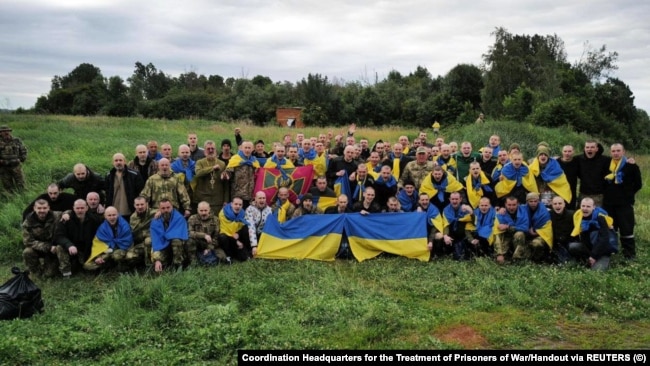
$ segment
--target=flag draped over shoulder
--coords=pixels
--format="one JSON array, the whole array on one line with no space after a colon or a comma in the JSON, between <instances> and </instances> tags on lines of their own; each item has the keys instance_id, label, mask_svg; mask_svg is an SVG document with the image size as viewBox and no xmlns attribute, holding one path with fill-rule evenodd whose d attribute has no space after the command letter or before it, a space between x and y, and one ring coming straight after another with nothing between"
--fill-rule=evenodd
<instances>
[{"instance_id":1,"label":"flag draped over shoulder","mask_svg":"<svg viewBox=\"0 0 650 366\"><path fill-rule=\"evenodd\" d=\"M421 193L425 193L432 199L437 196L438 200L444 201L444 193L456 192L463 189L463 185L459 182L451 174L445 173L441 181L442 182L436 182L432 179L432 175L430 174L427 175L422 182L419 192Z\"/></svg>"},{"instance_id":2,"label":"flag draped over shoulder","mask_svg":"<svg viewBox=\"0 0 650 366\"><path fill-rule=\"evenodd\" d=\"M607 224L610 228L613 224L613 219L608 214L605 210L599 207L595 207L590 218L588 219L584 219L583 214L581 210L576 210L573 217L574 228L570 236L579 236L582 231L588 231L591 225L595 225L596 228L599 228L598 219L597 221L598 216L604 216Z\"/></svg>"},{"instance_id":3,"label":"flag draped over shoulder","mask_svg":"<svg viewBox=\"0 0 650 366\"><path fill-rule=\"evenodd\" d=\"M516 219L513 219L508 212L501 214L497 214L497 219L500 224L506 224L515 228L516 231L528 232L530 226L530 222L528 217L527 206L525 205L517 205ZM494 234L499 234L504 231L498 230Z\"/></svg>"},{"instance_id":4,"label":"flag draped over shoulder","mask_svg":"<svg viewBox=\"0 0 650 366\"><path fill-rule=\"evenodd\" d=\"M345 229L353 255L359 262L375 257L381 253L385 252L416 259L427 262L429 258L429 252L427 248L426 214L413 212L412 213L389 213L362 215L357 213L345 215Z\"/></svg>"},{"instance_id":5,"label":"flag draped over shoulder","mask_svg":"<svg viewBox=\"0 0 650 366\"><path fill-rule=\"evenodd\" d=\"M333 184L333 189L337 197L344 193L348 197L348 201L351 206L352 198L352 194L349 182L349 177L346 171L343 176L337 177Z\"/></svg>"},{"instance_id":6,"label":"flag draped over shoulder","mask_svg":"<svg viewBox=\"0 0 650 366\"><path fill-rule=\"evenodd\" d=\"M530 164L529 169L534 176L540 176L542 180L546 183L551 190L561 197L567 202L571 202L572 198L572 192L564 171L556 159L549 159L545 169L541 170L538 158L535 158L533 162Z\"/></svg>"},{"instance_id":7,"label":"flag draped over shoulder","mask_svg":"<svg viewBox=\"0 0 650 366\"><path fill-rule=\"evenodd\" d=\"M605 180L611 183L617 184L621 184L623 182L624 176L622 169L627 163L627 159L624 155L619 161L612 159L611 160L609 168L610 173L606 177L605 175Z\"/></svg>"},{"instance_id":8,"label":"flag draped over shoulder","mask_svg":"<svg viewBox=\"0 0 650 366\"><path fill-rule=\"evenodd\" d=\"M239 151L238 153L232 156L228 163L227 168L235 168L239 166L245 165L249 165L255 168L260 168L260 164L256 157L252 155L250 157L246 157L242 151Z\"/></svg>"},{"instance_id":9,"label":"flag draped over shoulder","mask_svg":"<svg viewBox=\"0 0 650 366\"><path fill-rule=\"evenodd\" d=\"M465 186L467 194L468 200L472 208L477 208L481 198L487 193L491 193L493 191L490 185L490 181L483 171L481 171L479 179L474 179L471 174L466 177Z\"/></svg>"},{"instance_id":10,"label":"flag draped over shoulder","mask_svg":"<svg viewBox=\"0 0 650 366\"><path fill-rule=\"evenodd\" d=\"M133 245L133 238L131 228L128 222L122 217L118 215L117 227L117 231L115 235L110 225L106 220L100 225L93 240L91 254L86 262L88 264L108 249L116 249L127 250Z\"/></svg>"},{"instance_id":11,"label":"flag draped over shoulder","mask_svg":"<svg viewBox=\"0 0 650 366\"><path fill-rule=\"evenodd\" d=\"M512 191L515 187L523 185L524 188L529 192L534 192L538 193L535 177L531 174L527 165L523 164L517 170L512 163L507 163L501 171L501 175L504 179L500 180L495 186L495 191L498 198L504 197Z\"/></svg>"},{"instance_id":12,"label":"flag draped over shoulder","mask_svg":"<svg viewBox=\"0 0 650 366\"><path fill-rule=\"evenodd\" d=\"M257 258L276 259L308 259L328 261L333 261L340 245L343 231L344 217L343 213L334 215L302 215L281 225L274 215L269 215L265 224L263 233L259 241L257 253Z\"/></svg>"},{"instance_id":13,"label":"flag draped over shoulder","mask_svg":"<svg viewBox=\"0 0 650 366\"><path fill-rule=\"evenodd\" d=\"M536 231L539 236L543 239L551 249L553 245L553 233L551 223L551 219L550 214L546 208L541 204L535 211L529 215L529 219L531 227Z\"/></svg>"},{"instance_id":14,"label":"flag draped over shoulder","mask_svg":"<svg viewBox=\"0 0 650 366\"><path fill-rule=\"evenodd\" d=\"M161 251L168 247L172 239L186 240L189 238L187 222L181 213L176 210L172 210L170 221L167 229L165 229L163 216L152 220L150 228L153 251Z\"/></svg>"},{"instance_id":15,"label":"flag draped over shoulder","mask_svg":"<svg viewBox=\"0 0 650 366\"><path fill-rule=\"evenodd\" d=\"M326 208L336 205L337 199L336 197L332 197L318 196L314 195L312 201L314 206L315 206L325 211Z\"/></svg>"},{"instance_id":16,"label":"flag draped over shoulder","mask_svg":"<svg viewBox=\"0 0 650 366\"><path fill-rule=\"evenodd\" d=\"M290 189L290 195L289 199L292 203L295 202L297 197L308 192L312 182L314 173L313 166L309 165L305 166L285 169L282 171L276 168L262 168L257 171L256 175L254 192L263 191L266 195L268 205L272 204L279 188L286 187Z\"/></svg>"},{"instance_id":17,"label":"flag draped over shoulder","mask_svg":"<svg viewBox=\"0 0 650 366\"><path fill-rule=\"evenodd\" d=\"M494 235L498 230L498 226L499 222L496 219L496 210L491 206L487 213L484 213L478 208L474 210L475 222L474 224L476 228L479 237L486 239L491 246L494 241Z\"/></svg>"}]
</instances>

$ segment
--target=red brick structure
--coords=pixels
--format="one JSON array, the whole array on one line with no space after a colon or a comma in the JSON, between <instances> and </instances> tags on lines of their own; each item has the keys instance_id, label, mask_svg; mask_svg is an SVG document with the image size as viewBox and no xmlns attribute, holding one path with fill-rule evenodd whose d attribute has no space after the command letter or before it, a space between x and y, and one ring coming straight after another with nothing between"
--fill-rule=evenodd
<instances>
[{"instance_id":1,"label":"red brick structure","mask_svg":"<svg viewBox=\"0 0 650 366\"><path fill-rule=\"evenodd\" d=\"M283 127L298 128L305 128L302 118L303 107L278 107L276 110L276 118L278 125Z\"/></svg>"}]
</instances>

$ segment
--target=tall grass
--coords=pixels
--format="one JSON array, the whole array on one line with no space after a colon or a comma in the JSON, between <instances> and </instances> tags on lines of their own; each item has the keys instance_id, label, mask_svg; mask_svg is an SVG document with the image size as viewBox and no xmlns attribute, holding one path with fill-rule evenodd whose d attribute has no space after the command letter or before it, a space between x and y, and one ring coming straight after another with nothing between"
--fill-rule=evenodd
<instances>
[{"instance_id":1,"label":"tall grass","mask_svg":"<svg viewBox=\"0 0 650 366\"><path fill-rule=\"evenodd\" d=\"M445 260L427 263L398 258L380 258L360 263L344 261L333 262L256 260L227 267L192 267L188 271L151 275L79 275L68 281L54 280L38 281L46 303L45 312L28 320L0 321L0 360L6 364L138 364L155 362L165 364L236 364L237 349L433 349L480 348L503 349L521 348L562 349L647 349L650 345L650 316L648 275L649 191L645 186L636 198L638 261L628 264L615 256L610 272L595 273L578 266L559 267L529 264L498 266L488 259L459 263ZM0 206L0 278L10 278L9 266L21 265L20 213L25 205L51 182L64 177L76 162L84 162L103 175L110 169L112 153L122 151L132 158L135 145L152 139L177 145L185 142L188 131L197 132L200 140L231 138L234 125L201 121L159 121L132 119L13 116L0 115L0 124L9 124L30 149L25 171L29 182L25 193L3 198ZM504 122L492 122L484 126L442 127L446 140L469 141L478 146L485 144L491 134L500 133L504 146L516 141L531 155L537 142L543 140L554 146L570 143L581 147L586 137L567 130L550 130ZM244 138L280 141L287 129L241 125ZM394 128L376 131L359 127L356 136L394 141L403 133L414 138L418 131ZM650 165L647 156L636 156L646 182ZM306 129L307 137L326 130ZM461 328L466 336L456 336Z\"/></svg>"}]
</instances>

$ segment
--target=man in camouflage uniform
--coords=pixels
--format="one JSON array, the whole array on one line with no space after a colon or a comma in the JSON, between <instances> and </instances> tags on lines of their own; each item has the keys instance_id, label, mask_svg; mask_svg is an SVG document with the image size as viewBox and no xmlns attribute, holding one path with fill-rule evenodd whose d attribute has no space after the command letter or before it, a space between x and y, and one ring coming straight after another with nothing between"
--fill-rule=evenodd
<instances>
[{"instance_id":1,"label":"man in camouflage uniform","mask_svg":"<svg viewBox=\"0 0 650 366\"><path fill-rule=\"evenodd\" d=\"M253 145L252 141L243 141L240 147L239 157L236 155L231 158L226 168L226 173L225 178L230 180L231 186L231 193L232 197L239 197L243 199L244 208L247 208L253 198L253 193L255 185L255 174L260 165L256 158L252 157Z\"/></svg>"},{"instance_id":2,"label":"man in camouflage uniform","mask_svg":"<svg viewBox=\"0 0 650 366\"><path fill-rule=\"evenodd\" d=\"M12 129L7 126L0 126L0 179L5 190L11 192L24 189L25 181L21 165L27 159L27 150L19 138L12 137Z\"/></svg>"},{"instance_id":3,"label":"man in camouflage uniform","mask_svg":"<svg viewBox=\"0 0 650 366\"><path fill-rule=\"evenodd\" d=\"M428 160L427 149L421 146L416 149L416 160L407 163L400 177L398 184L399 189L403 188L406 181L410 181L414 183L416 190L419 191L421 184L425 177L432 172L435 165L434 162Z\"/></svg>"},{"instance_id":4,"label":"man in camouflage uniform","mask_svg":"<svg viewBox=\"0 0 650 366\"><path fill-rule=\"evenodd\" d=\"M211 213L209 202L201 201L198 205L197 209L198 213L191 216L188 221L189 238L187 247L190 257L196 256L198 250L204 255L208 255L210 251L214 251L217 257L221 261L225 261L226 255L223 249L219 247L217 239L219 234L219 221L217 217Z\"/></svg>"},{"instance_id":5,"label":"man in camouflage uniform","mask_svg":"<svg viewBox=\"0 0 650 366\"><path fill-rule=\"evenodd\" d=\"M131 215L129 223L131 227L134 243L134 251L138 256L140 258L144 258L144 264L148 266L151 262L151 250L152 248L150 230L149 230L151 222L156 212L156 209L149 209L146 198L139 196L134 199L135 212Z\"/></svg>"},{"instance_id":6,"label":"man in camouflage uniform","mask_svg":"<svg viewBox=\"0 0 650 366\"><path fill-rule=\"evenodd\" d=\"M33 212L29 214L22 224L23 242L25 246L23 253L23 258L26 266L30 272L37 276L45 275L47 277L54 277L58 275L58 262L56 254L56 245L54 245L54 234L56 226L60 219L61 213L50 211L49 205L47 201L40 199L35 202ZM42 257L43 265L39 262Z\"/></svg>"},{"instance_id":7,"label":"man in camouflage uniform","mask_svg":"<svg viewBox=\"0 0 650 366\"><path fill-rule=\"evenodd\" d=\"M154 208L158 208L159 203L164 199L169 200L174 208L184 213L185 218L190 217L191 211L191 201L183 182L178 179L171 170L170 160L163 158L158 161L158 172L150 177L145 184L145 186L140 195L146 199L150 207Z\"/></svg>"}]
</instances>

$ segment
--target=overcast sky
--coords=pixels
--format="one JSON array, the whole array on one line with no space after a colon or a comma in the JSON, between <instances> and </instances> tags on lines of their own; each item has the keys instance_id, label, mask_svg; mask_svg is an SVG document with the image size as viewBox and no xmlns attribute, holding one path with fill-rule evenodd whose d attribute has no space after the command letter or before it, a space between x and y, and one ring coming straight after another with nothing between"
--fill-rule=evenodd
<instances>
[{"instance_id":1,"label":"overcast sky","mask_svg":"<svg viewBox=\"0 0 650 366\"><path fill-rule=\"evenodd\" d=\"M433 76L444 75L457 64L466 63L481 66L482 56L494 42L493 32L496 27L505 27L511 34L544 35L557 34L565 43L568 60L572 63L580 59L586 40L595 47L603 45L619 54L616 76L629 85L635 96L635 106L650 111L650 0L591 0L453 1L431 0L374 1L306 0L301 1L193 0L173 1L167 0L1 0L0 8L0 108L32 107L38 97L49 92L53 75L65 75L82 63L90 63L100 68L105 77L117 75L125 80L133 73L135 62L151 63L172 77L191 70L199 74L240 78L261 75L270 77L274 81L296 82L313 73L344 81L384 79L390 70L396 70L405 75L415 70L418 65L426 67Z\"/></svg>"}]
</instances>

